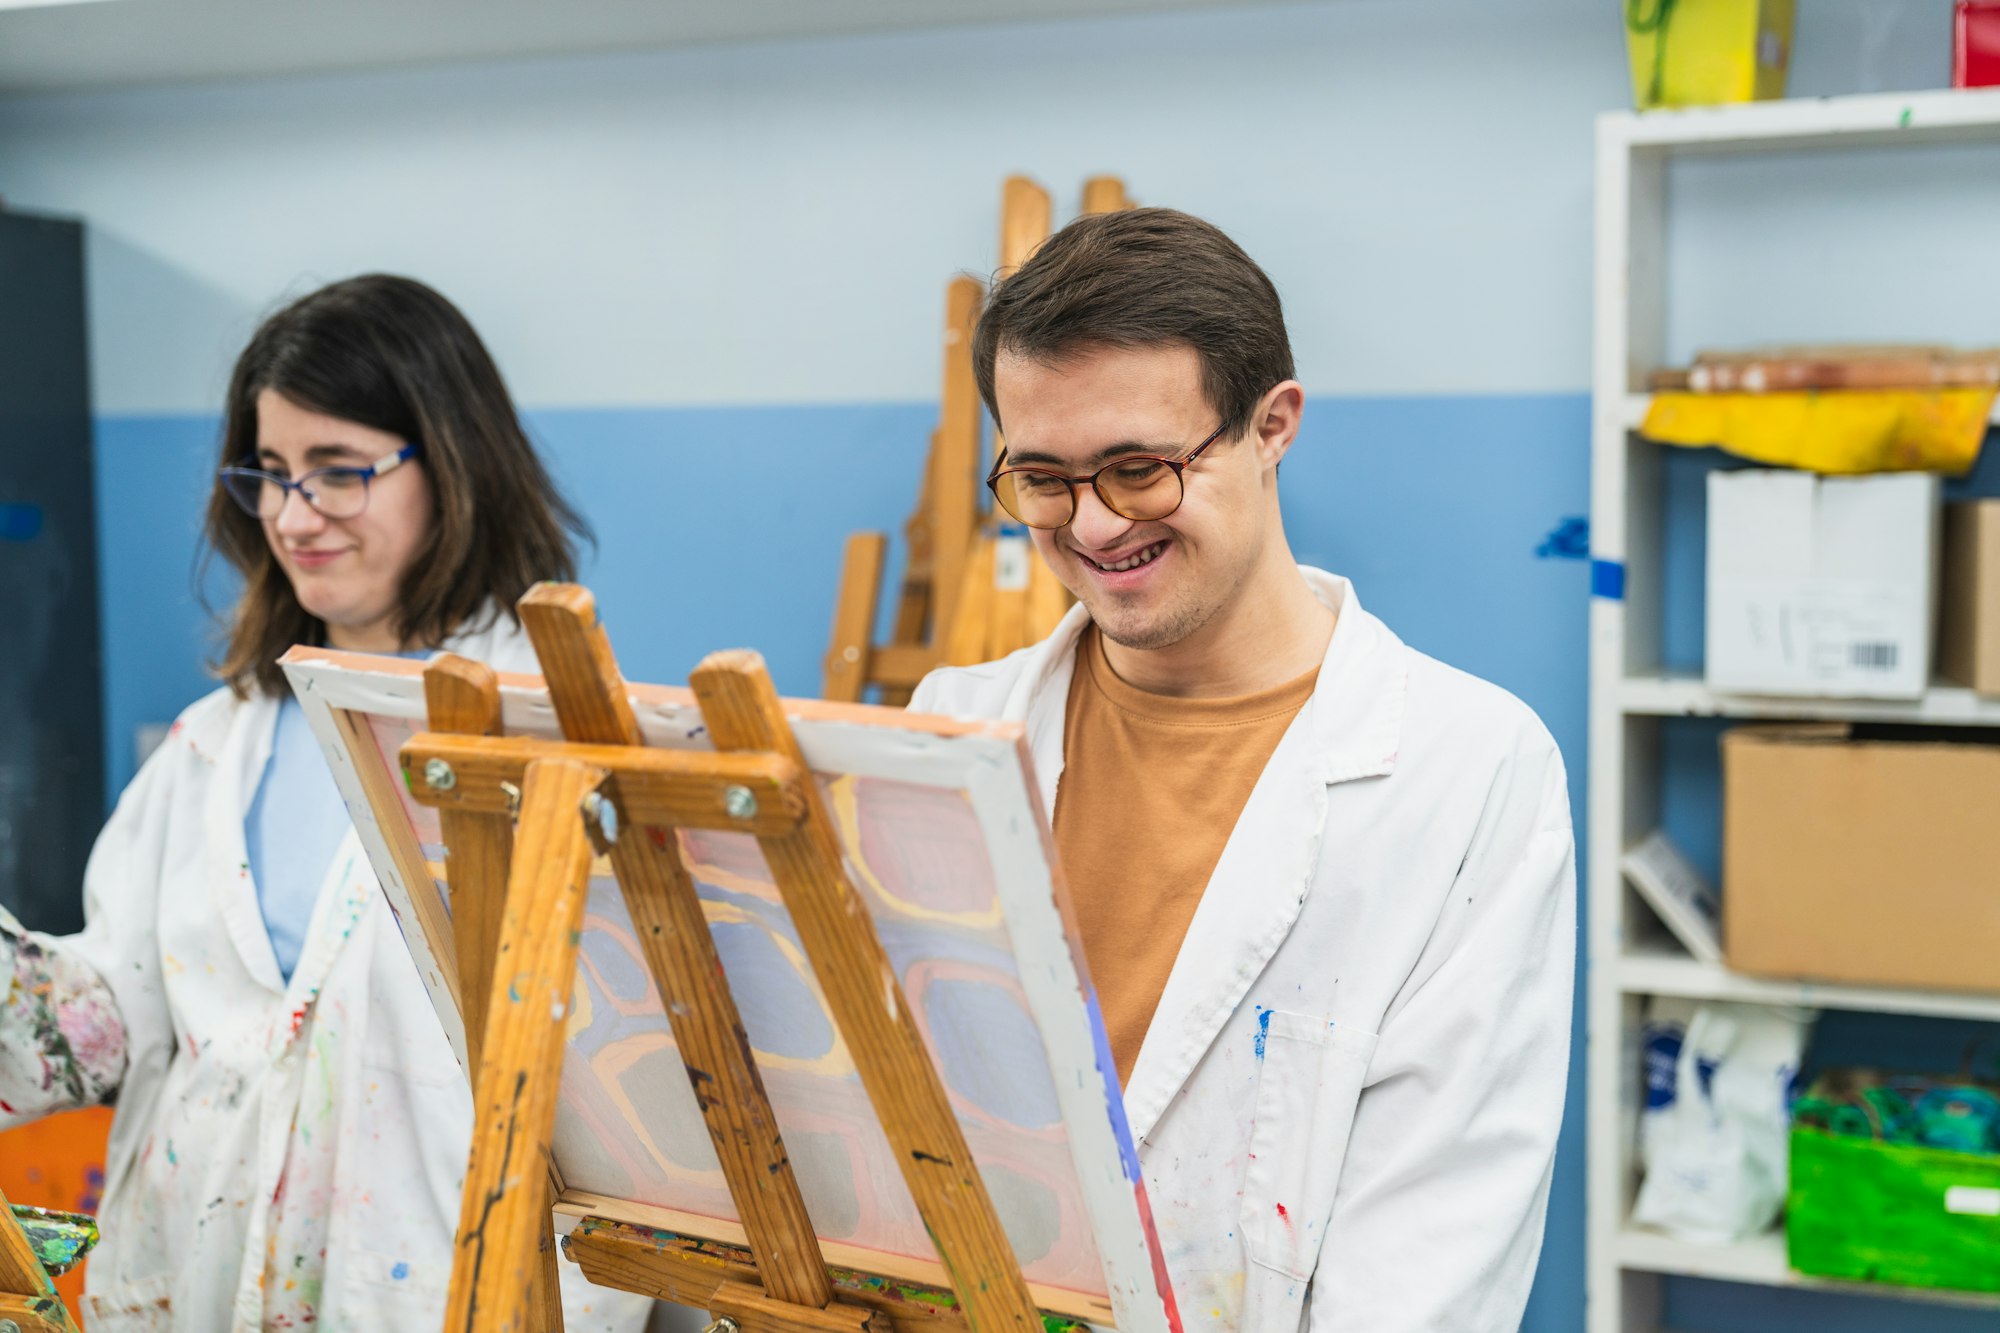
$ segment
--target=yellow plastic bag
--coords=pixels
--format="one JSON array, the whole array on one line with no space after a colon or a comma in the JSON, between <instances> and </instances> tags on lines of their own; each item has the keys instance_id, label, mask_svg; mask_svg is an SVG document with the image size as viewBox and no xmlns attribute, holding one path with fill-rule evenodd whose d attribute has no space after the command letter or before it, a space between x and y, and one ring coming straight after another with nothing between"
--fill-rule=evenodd
<instances>
[{"instance_id":1,"label":"yellow plastic bag","mask_svg":"<svg viewBox=\"0 0 2000 1333\"><path fill-rule=\"evenodd\" d=\"M1640 434L1662 443L1697 447L1714 446L1760 463L1839 475L1922 470L1962 476L1976 463L1991 420L1995 389L1968 389L1730 394L1661 393L1654 396Z\"/></svg>"}]
</instances>

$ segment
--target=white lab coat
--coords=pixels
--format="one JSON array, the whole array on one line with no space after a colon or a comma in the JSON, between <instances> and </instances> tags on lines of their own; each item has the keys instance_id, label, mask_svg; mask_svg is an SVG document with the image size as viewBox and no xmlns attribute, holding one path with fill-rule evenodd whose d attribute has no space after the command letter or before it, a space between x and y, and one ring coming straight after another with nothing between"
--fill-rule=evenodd
<instances>
[{"instance_id":1,"label":"white lab coat","mask_svg":"<svg viewBox=\"0 0 2000 1333\"><path fill-rule=\"evenodd\" d=\"M1501 690L1416 653L1362 607L1347 580L1303 568L1316 595L1339 615L1314 691L1274 751L1231 835L1190 926L1124 1093L1156 1224L1185 1328L1270 1333L1500 1333L1518 1328L1540 1248L1567 1073L1574 959L1574 842L1562 760L1534 713ZM919 711L1023 721L1050 815L1063 772L1065 707L1085 611L1076 606L1046 641L991 664L932 673L910 703Z\"/></svg>"},{"instance_id":2,"label":"white lab coat","mask_svg":"<svg viewBox=\"0 0 2000 1333\"><path fill-rule=\"evenodd\" d=\"M190 706L123 794L87 865L85 931L69 938L30 937L75 1040L70 1060L47 1055L48 1004L0 1004L0 1125L32 1118L116 1091L100 1223L103 1240L89 1259L83 1316L94 1333L327 1328L434 1332L441 1328L472 1123L471 1093L353 830L333 857L291 982L281 979L249 872L243 822L271 748L279 704L259 694L240 702L221 689ZM569 1331L641 1329L652 1302L588 1285L573 1264L561 1264ZM448 646L503 670L537 669L524 635L505 618ZM0 935L0 977L15 973L15 942Z\"/></svg>"}]
</instances>

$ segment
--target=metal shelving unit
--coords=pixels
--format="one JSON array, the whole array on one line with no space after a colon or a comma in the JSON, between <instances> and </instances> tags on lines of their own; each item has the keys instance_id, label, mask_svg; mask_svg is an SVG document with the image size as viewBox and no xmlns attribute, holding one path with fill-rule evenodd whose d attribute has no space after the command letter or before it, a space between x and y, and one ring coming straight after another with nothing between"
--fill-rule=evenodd
<instances>
[{"instance_id":1,"label":"metal shelving unit","mask_svg":"<svg viewBox=\"0 0 2000 1333\"><path fill-rule=\"evenodd\" d=\"M1657 994L2000 1021L2000 996L1764 981L1699 962L1665 942L1620 874L1619 857L1659 822L1661 721L1670 717L1787 718L2000 726L2000 702L1941 685L1912 703L1718 695L1698 679L1661 668L1661 448L1635 435L1647 406L1646 375L1664 363L1667 167L1674 159L1705 155L2000 140L2000 89L1803 100L1662 113L1604 115L1597 126L1592 518L1593 580L1589 730L1588 893L1588 1333L1654 1333L1661 1328L1661 1277L1666 1274L2000 1308L2000 1297L1825 1282L1790 1271L1779 1231L1727 1246L1692 1245L1633 1226L1629 1219L1637 1182L1633 1134L1639 1097L1638 1025L1645 996Z\"/></svg>"}]
</instances>

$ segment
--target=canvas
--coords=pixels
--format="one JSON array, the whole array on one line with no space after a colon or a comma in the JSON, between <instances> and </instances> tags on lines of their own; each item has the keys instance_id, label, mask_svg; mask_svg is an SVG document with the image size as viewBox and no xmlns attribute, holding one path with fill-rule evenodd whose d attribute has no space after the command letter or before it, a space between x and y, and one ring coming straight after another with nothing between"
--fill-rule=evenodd
<instances>
[{"instance_id":1,"label":"canvas","mask_svg":"<svg viewBox=\"0 0 2000 1333\"><path fill-rule=\"evenodd\" d=\"M1053 849L1018 725L962 722L852 705L787 700L785 710L839 832L849 871L897 976L1037 1305L1047 1310L1148 1333L1172 1326L1172 1305L1110 1056L1062 894ZM696 885L821 1247L829 1262L902 1280L946 1285L929 1240L755 840L745 833L645 830L661 847L671 838ZM668 1228L691 1237L741 1244L743 1233L618 885L601 859L593 871L568 1024L554 1141L560 1212ZM420 662L296 648L284 665L327 758L448 1035L464 1058L439 814L411 798L397 752L426 722ZM687 690L632 685L632 703L648 746L706 749L701 716ZM553 709L539 677L501 677L505 733L560 739Z\"/></svg>"}]
</instances>

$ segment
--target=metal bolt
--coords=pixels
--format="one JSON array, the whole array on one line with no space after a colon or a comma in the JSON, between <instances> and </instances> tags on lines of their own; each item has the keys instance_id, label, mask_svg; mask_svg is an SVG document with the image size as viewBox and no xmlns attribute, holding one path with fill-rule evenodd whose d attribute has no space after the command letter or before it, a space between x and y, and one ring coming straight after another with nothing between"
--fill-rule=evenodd
<instances>
[{"instance_id":1,"label":"metal bolt","mask_svg":"<svg viewBox=\"0 0 2000 1333\"><path fill-rule=\"evenodd\" d=\"M755 817L758 812L758 802L753 792L747 787L740 785L731 785L725 789L725 811L734 819L747 821Z\"/></svg>"},{"instance_id":2,"label":"metal bolt","mask_svg":"<svg viewBox=\"0 0 2000 1333\"><path fill-rule=\"evenodd\" d=\"M582 800L581 807L584 816L595 823L603 843L608 845L616 842L618 835L618 819L615 805L600 792L593 791L586 794Z\"/></svg>"},{"instance_id":3,"label":"metal bolt","mask_svg":"<svg viewBox=\"0 0 2000 1333\"><path fill-rule=\"evenodd\" d=\"M434 790L445 791L452 789L456 782L456 775L449 763L441 758L434 757L426 762L424 774L427 785ZM5 1329L0 1329L0 1333L5 1333Z\"/></svg>"},{"instance_id":4,"label":"metal bolt","mask_svg":"<svg viewBox=\"0 0 2000 1333\"><path fill-rule=\"evenodd\" d=\"M518 820L522 798L520 788L511 782L503 781L498 785L506 800L506 812L510 818Z\"/></svg>"},{"instance_id":5,"label":"metal bolt","mask_svg":"<svg viewBox=\"0 0 2000 1333\"><path fill-rule=\"evenodd\" d=\"M736 1321L726 1315L717 1318L707 1326L703 1333L740 1333L739 1326ZM4 1326L0 1326L0 1333L8 1333Z\"/></svg>"},{"instance_id":6,"label":"metal bolt","mask_svg":"<svg viewBox=\"0 0 2000 1333\"><path fill-rule=\"evenodd\" d=\"M20 1327L17 1322L11 1319L0 1319L0 1333L21 1333Z\"/></svg>"}]
</instances>

